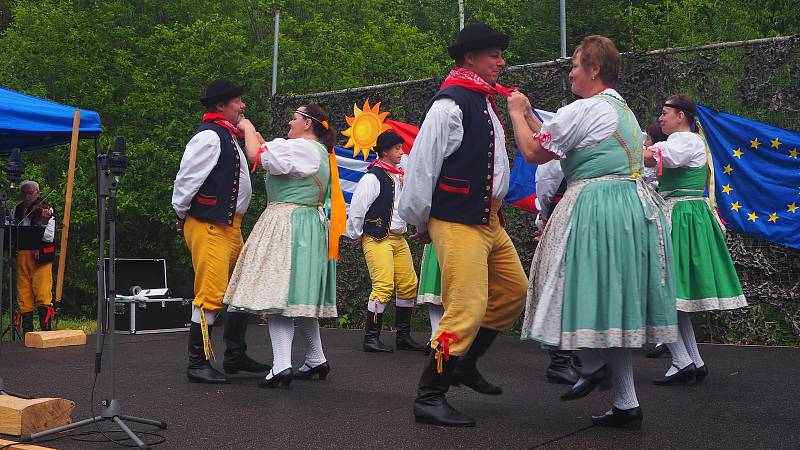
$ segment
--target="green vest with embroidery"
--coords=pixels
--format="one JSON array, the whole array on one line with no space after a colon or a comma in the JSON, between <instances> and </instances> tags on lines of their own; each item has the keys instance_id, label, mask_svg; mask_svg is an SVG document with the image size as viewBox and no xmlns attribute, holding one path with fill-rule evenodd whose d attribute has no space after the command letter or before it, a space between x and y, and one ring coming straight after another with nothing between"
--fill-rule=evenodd
<instances>
[{"instance_id":1,"label":"green vest with embroidery","mask_svg":"<svg viewBox=\"0 0 800 450\"><path fill-rule=\"evenodd\" d=\"M319 168L316 174L312 176L304 178L293 178L283 175L268 175L266 181L267 197L269 202L281 202L298 204L317 207L323 205L326 199L330 175L330 170L327 152L320 143L319 150L321 159Z\"/></svg>"},{"instance_id":2,"label":"green vest with embroidery","mask_svg":"<svg viewBox=\"0 0 800 450\"><path fill-rule=\"evenodd\" d=\"M640 128L636 119L624 100L608 94L599 94L593 97L607 102L615 111L618 119L616 129L612 135L593 146L569 152L561 162L561 166L567 181L595 178L608 175L633 176L639 177L643 170L642 150L643 144Z\"/></svg>"}]
</instances>

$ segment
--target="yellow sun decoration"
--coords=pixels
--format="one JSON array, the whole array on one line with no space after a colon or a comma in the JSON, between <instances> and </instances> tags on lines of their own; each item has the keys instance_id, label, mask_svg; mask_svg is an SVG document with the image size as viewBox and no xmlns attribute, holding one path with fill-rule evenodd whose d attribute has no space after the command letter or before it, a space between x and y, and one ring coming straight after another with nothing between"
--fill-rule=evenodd
<instances>
[{"instance_id":1,"label":"yellow sun decoration","mask_svg":"<svg viewBox=\"0 0 800 450\"><path fill-rule=\"evenodd\" d=\"M380 134L393 128L384 122L390 112L379 112L380 103L379 101L371 108L368 99L364 102L362 110L354 103L354 117L345 116L347 123L350 127L341 133L349 138L344 148L354 148L354 157L363 152L364 161L368 158L369 153L376 144L377 139Z\"/></svg>"}]
</instances>

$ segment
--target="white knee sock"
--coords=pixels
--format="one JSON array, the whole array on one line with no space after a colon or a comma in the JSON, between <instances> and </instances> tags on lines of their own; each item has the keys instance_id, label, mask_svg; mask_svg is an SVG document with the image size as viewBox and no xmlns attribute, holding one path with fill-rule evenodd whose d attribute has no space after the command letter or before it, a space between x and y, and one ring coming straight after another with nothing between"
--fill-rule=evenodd
<instances>
[{"instance_id":1,"label":"white knee sock","mask_svg":"<svg viewBox=\"0 0 800 450\"><path fill-rule=\"evenodd\" d=\"M444 309L442 305L428 304L428 309L431 326L431 336L430 340L432 341L436 336L435 334L444 313Z\"/></svg>"},{"instance_id":2,"label":"white knee sock","mask_svg":"<svg viewBox=\"0 0 800 450\"><path fill-rule=\"evenodd\" d=\"M670 351L672 358L672 364L664 376L670 376L692 363L692 360L682 339L679 337L678 341L666 344Z\"/></svg>"},{"instance_id":3,"label":"white knee sock","mask_svg":"<svg viewBox=\"0 0 800 450\"><path fill-rule=\"evenodd\" d=\"M704 362L700 355L690 316L687 312L678 311L678 323L681 339L683 342L690 358L697 368L703 367Z\"/></svg>"},{"instance_id":4,"label":"white knee sock","mask_svg":"<svg viewBox=\"0 0 800 450\"><path fill-rule=\"evenodd\" d=\"M609 348L602 351L606 363L612 372L612 380L614 391L614 406L619 409L626 410L640 406L635 391L630 349L624 348Z\"/></svg>"},{"instance_id":5,"label":"white knee sock","mask_svg":"<svg viewBox=\"0 0 800 450\"><path fill-rule=\"evenodd\" d=\"M269 331L273 352L273 367L267 379L271 378L271 376L291 367L291 350L294 332L294 322L292 318L286 317L279 315L268 315Z\"/></svg>"},{"instance_id":6,"label":"white knee sock","mask_svg":"<svg viewBox=\"0 0 800 450\"><path fill-rule=\"evenodd\" d=\"M304 365L298 370L306 371L319 365L326 361L321 342L319 322L317 318L299 317L295 319L298 329L303 337L306 348Z\"/></svg>"},{"instance_id":7,"label":"white knee sock","mask_svg":"<svg viewBox=\"0 0 800 450\"><path fill-rule=\"evenodd\" d=\"M192 305L192 312L191 321L195 323L201 323L201 310L199 307ZM205 310L204 314L208 325L213 325L218 312Z\"/></svg>"}]
</instances>

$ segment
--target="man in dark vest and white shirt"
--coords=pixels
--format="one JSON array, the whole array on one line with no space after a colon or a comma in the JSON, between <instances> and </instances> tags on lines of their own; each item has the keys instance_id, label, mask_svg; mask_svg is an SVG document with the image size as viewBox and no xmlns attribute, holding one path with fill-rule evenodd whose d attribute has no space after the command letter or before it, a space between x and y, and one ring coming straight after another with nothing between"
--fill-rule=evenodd
<instances>
[{"instance_id":1,"label":"man in dark vest and white shirt","mask_svg":"<svg viewBox=\"0 0 800 450\"><path fill-rule=\"evenodd\" d=\"M476 363L486 352L498 333L511 327L524 307L527 289L527 279L514 246L503 227L501 206L509 185L509 162L506 150L506 135L495 104L495 95L510 96L510 90L497 84L498 75L505 64L502 54L511 38L483 24L472 24L462 30L447 52L457 62L430 104L410 154L407 166L406 187L401 194L399 212L402 218L416 227L420 241L431 240L436 250L442 274L442 297L445 311L431 345L435 352L428 362L419 382L413 411L417 422L448 426L475 426L474 420L451 407L445 397L449 386L463 384L484 394L499 395L502 389L488 382L478 371Z\"/></svg>"},{"instance_id":2,"label":"man in dark vest and white shirt","mask_svg":"<svg viewBox=\"0 0 800 450\"><path fill-rule=\"evenodd\" d=\"M378 136L374 150L378 156L358 183L350 203L346 233L349 238L361 242L372 283L372 289L368 302L363 349L367 352L393 352L391 348L383 344L379 339L385 307L391 301L392 293L396 294L396 323L397 331L396 346L398 350L422 351L423 346L415 342L410 335L412 310L416 303L417 279L409 246L405 238L406 224L396 212L401 190L404 185L404 172L400 165L403 152L402 147L403 139L392 131L386 131Z\"/></svg>"},{"instance_id":3,"label":"man in dark vest and white shirt","mask_svg":"<svg viewBox=\"0 0 800 450\"><path fill-rule=\"evenodd\" d=\"M242 100L243 89L223 78L210 83L201 102L206 108L202 124L186 146L174 184L172 204L177 216L176 226L178 233L184 236L190 251L195 275L195 298L193 303L189 341L189 364L186 372L190 381L204 383L228 383L227 377L212 367L209 361L213 356L210 341L211 329L223 307L222 300L242 246L241 221L249 205L252 193L247 161L237 139L243 139L243 133L235 126L243 116L245 105ZM228 311L223 336L226 346L223 368L226 373L251 372L266 372L271 368L247 357L245 338L249 313Z\"/></svg>"}]
</instances>

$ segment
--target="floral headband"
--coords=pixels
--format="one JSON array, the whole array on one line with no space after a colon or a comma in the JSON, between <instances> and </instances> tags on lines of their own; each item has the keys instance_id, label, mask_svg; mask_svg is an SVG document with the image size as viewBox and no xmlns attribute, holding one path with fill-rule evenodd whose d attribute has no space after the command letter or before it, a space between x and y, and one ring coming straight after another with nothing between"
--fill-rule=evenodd
<instances>
[{"instance_id":1,"label":"floral headband","mask_svg":"<svg viewBox=\"0 0 800 450\"><path fill-rule=\"evenodd\" d=\"M298 109L299 110L295 110L295 113L300 114L300 115L317 122L321 124L326 130L329 129L329 124L327 120L322 120L322 121L314 117L309 114Z\"/></svg>"}]
</instances>

